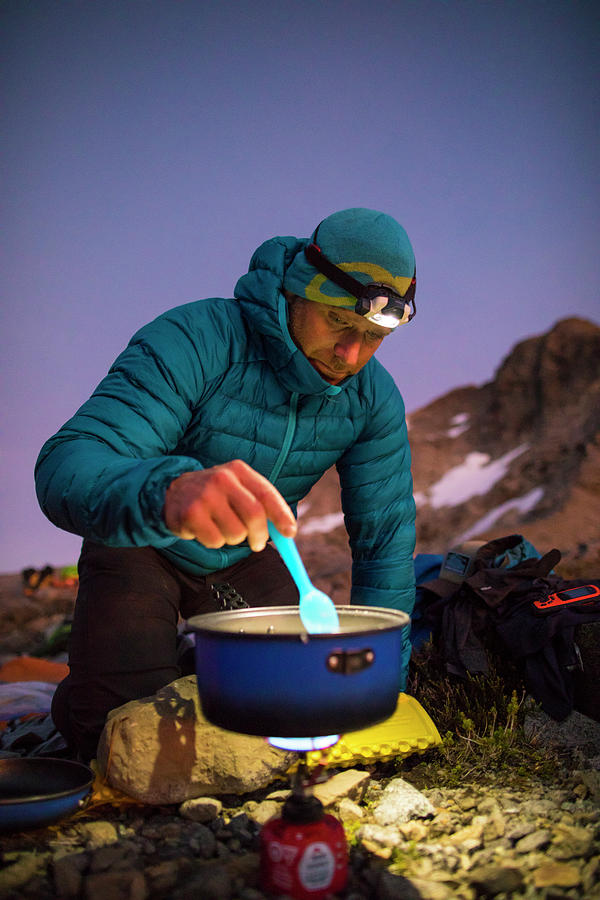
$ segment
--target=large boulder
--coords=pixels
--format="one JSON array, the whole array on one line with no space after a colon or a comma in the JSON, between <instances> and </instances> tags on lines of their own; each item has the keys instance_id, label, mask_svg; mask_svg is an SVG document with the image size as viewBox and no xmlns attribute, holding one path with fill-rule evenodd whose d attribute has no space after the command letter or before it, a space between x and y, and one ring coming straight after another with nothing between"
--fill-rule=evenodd
<instances>
[{"instance_id":1,"label":"large boulder","mask_svg":"<svg viewBox=\"0 0 600 900\"><path fill-rule=\"evenodd\" d=\"M201 712L195 676L187 676L166 686L152 696L129 702L110 713L100 740L97 757L98 767L109 785L140 801L151 804L175 804L195 797L246 793L266 787L285 774L295 759L295 755L273 748L261 737L249 736L223 730L209 723Z\"/></svg>"}]
</instances>

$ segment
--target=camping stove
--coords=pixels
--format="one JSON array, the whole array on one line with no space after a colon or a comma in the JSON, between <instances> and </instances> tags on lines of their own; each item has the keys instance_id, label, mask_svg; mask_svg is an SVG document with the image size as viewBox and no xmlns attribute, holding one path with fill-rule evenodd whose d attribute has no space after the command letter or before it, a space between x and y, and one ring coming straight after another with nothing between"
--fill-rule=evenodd
<instances>
[{"instance_id":1,"label":"camping stove","mask_svg":"<svg viewBox=\"0 0 600 900\"><path fill-rule=\"evenodd\" d=\"M284 805L281 817L269 820L262 828L260 838L260 872L262 889L275 894L284 893L295 900L320 900L343 889L347 880L348 855L344 830L340 822L333 816L324 812L323 805L312 793L313 784L324 781L324 765L318 767L309 776L306 758L306 748L299 751L299 762L292 779L292 792ZM328 746L338 740L337 735L324 739L329 741ZM303 739L295 739L296 743L303 744ZM268 739L272 743L280 739ZM288 745L286 749L297 749ZM312 742L319 739L305 739ZM310 749L316 749L313 742Z\"/></svg>"},{"instance_id":2,"label":"camping stove","mask_svg":"<svg viewBox=\"0 0 600 900\"><path fill-rule=\"evenodd\" d=\"M300 754L291 792L280 817L266 823L261 832L261 882L266 891L276 894L284 893L296 900L323 900L329 894L342 891L347 879L347 848L342 824L326 812L311 791L317 775L308 776L306 752L336 744L340 733L356 732L389 718L397 707L403 650L403 631L411 621L405 612L376 607L338 607L340 630L333 633L307 633L296 606L246 608L197 615L187 621L195 635L196 673L202 712L211 724L238 733L262 736L283 733L283 738L268 738L271 744ZM302 737L315 734L327 737Z\"/></svg>"}]
</instances>

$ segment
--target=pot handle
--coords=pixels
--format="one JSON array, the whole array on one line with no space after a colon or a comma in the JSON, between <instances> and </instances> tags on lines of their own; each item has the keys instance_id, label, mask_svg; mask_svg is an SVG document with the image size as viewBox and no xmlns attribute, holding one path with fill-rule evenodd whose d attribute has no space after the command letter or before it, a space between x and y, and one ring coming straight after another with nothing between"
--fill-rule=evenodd
<instances>
[{"instance_id":1,"label":"pot handle","mask_svg":"<svg viewBox=\"0 0 600 900\"><path fill-rule=\"evenodd\" d=\"M370 648L365 648L360 650L335 650L330 653L326 660L326 667L330 672L345 675L350 675L361 671L371 666L375 659L375 652Z\"/></svg>"}]
</instances>

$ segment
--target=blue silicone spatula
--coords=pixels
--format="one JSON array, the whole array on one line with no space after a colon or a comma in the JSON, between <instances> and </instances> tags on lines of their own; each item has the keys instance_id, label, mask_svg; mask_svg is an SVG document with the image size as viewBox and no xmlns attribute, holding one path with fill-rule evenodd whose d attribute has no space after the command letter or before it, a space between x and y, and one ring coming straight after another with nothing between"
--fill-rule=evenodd
<instances>
[{"instance_id":1,"label":"blue silicone spatula","mask_svg":"<svg viewBox=\"0 0 600 900\"><path fill-rule=\"evenodd\" d=\"M333 602L329 596L315 587L310 580L293 539L284 537L270 520L268 525L271 538L276 548L284 561L298 588L300 596L299 605L299 611L300 617L308 633L334 633L339 632L339 618Z\"/></svg>"}]
</instances>

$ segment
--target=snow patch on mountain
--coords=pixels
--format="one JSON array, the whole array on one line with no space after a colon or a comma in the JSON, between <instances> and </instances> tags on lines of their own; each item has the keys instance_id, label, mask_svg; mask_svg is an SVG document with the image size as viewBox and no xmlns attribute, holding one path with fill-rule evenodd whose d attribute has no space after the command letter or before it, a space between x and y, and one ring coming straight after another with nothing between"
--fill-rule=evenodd
<instances>
[{"instance_id":1,"label":"snow patch on mountain","mask_svg":"<svg viewBox=\"0 0 600 900\"><path fill-rule=\"evenodd\" d=\"M416 506L428 505L434 508L460 505L474 496L486 494L496 483L504 477L512 461L523 453L529 448L529 444L524 443L495 460L491 460L489 455L476 451L469 453L463 462L449 470L436 482L423 491L415 493Z\"/></svg>"},{"instance_id":2,"label":"snow patch on mountain","mask_svg":"<svg viewBox=\"0 0 600 900\"><path fill-rule=\"evenodd\" d=\"M451 428L445 432L447 437L456 438L469 429L470 425L469 421L470 417L468 413L458 413L451 420Z\"/></svg>"},{"instance_id":3,"label":"snow patch on mountain","mask_svg":"<svg viewBox=\"0 0 600 900\"><path fill-rule=\"evenodd\" d=\"M513 498L503 503L491 510L476 522L462 534L455 539L457 543L468 540L492 527L503 515L513 509L518 511L522 515L533 509L538 503L544 495L544 491L541 487L536 487L523 496L517 498Z\"/></svg>"}]
</instances>

